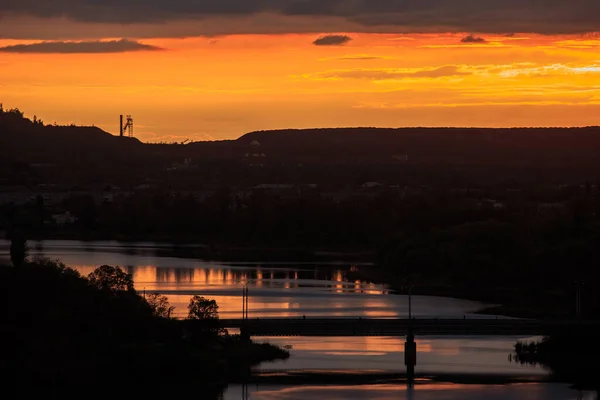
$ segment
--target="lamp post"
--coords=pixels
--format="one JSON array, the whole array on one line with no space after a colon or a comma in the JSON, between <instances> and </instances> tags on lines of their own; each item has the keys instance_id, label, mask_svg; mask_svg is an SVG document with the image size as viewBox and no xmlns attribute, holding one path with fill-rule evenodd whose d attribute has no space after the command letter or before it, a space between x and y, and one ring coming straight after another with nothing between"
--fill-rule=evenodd
<instances>
[{"instance_id":1,"label":"lamp post","mask_svg":"<svg viewBox=\"0 0 600 400\"><path fill-rule=\"evenodd\" d=\"M409 317L407 333L405 345L405 364L407 368L407 381L409 388L412 388L414 381L415 373L414 375L415 368L417 361L417 348L416 343L414 338L414 334L412 324L412 284L408 278L406 281L406 287L408 292L409 310Z\"/></svg>"},{"instance_id":2,"label":"lamp post","mask_svg":"<svg viewBox=\"0 0 600 400\"><path fill-rule=\"evenodd\" d=\"M242 280L242 285L243 283L242 290L242 321L243 321L240 333L241 338L244 343L250 343L250 336L247 325L248 321L249 301L249 297L248 280Z\"/></svg>"},{"instance_id":3,"label":"lamp post","mask_svg":"<svg viewBox=\"0 0 600 400\"><path fill-rule=\"evenodd\" d=\"M582 310L581 297L581 288L584 283L583 280L577 280L574 282L576 286L575 289L576 289L575 296L575 305L576 317L578 320L581 319Z\"/></svg>"},{"instance_id":4,"label":"lamp post","mask_svg":"<svg viewBox=\"0 0 600 400\"><path fill-rule=\"evenodd\" d=\"M412 317L412 292L413 286L410 280L411 279L406 279L404 287L407 291L408 295L408 312L409 324Z\"/></svg>"},{"instance_id":5,"label":"lamp post","mask_svg":"<svg viewBox=\"0 0 600 400\"><path fill-rule=\"evenodd\" d=\"M247 321L248 317L249 305L249 296L248 281L244 280L245 281L242 281L243 285L242 290L242 319Z\"/></svg>"},{"instance_id":6,"label":"lamp post","mask_svg":"<svg viewBox=\"0 0 600 400\"><path fill-rule=\"evenodd\" d=\"M408 292L409 316L409 321L413 320L412 319L412 285L409 284L408 288Z\"/></svg>"}]
</instances>

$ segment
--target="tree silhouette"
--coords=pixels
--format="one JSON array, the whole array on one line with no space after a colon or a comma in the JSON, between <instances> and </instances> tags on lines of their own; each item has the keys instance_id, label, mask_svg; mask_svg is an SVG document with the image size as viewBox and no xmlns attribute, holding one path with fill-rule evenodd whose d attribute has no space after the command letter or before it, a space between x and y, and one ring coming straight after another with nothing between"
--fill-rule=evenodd
<instances>
[{"instance_id":1,"label":"tree silhouette","mask_svg":"<svg viewBox=\"0 0 600 400\"><path fill-rule=\"evenodd\" d=\"M10 254L11 261L14 267L22 267L26 260L28 255L28 248L27 241L20 235L16 235L11 239Z\"/></svg>"},{"instance_id":2,"label":"tree silhouette","mask_svg":"<svg viewBox=\"0 0 600 400\"><path fill-rule=\"evenodd\" d=\"M171 314L176 307L170 305L166 296L156 293L154 293L147 296L146 300L152 310L153 315L157 317L166 318L170 318Z\"/></svg>"},{"instance_id":3,"label":"tree silhouette","mask_svg":"<svg viewBox=\"0 0 600 400\"><path fill-rule=\"evenodd\" d=\"M190 301L188 308L188 319L218 319L218 306L215 300L208 299L201 296L195 295Z\"/></svg>"},{"instance_id":4,"label":"tree silhouette","mask_svg":"<svg viewBox=\"0 0 600 400\"><path fill-rule=\"evenodd\" d=\"M120 292L133 291L133 280L131 275L126 273L118 267L113 267L108 265L104 265L99 267L93 272L88 275L88 279L91 285L100 290L116 293Z\"/></svg>"}]
</instances>

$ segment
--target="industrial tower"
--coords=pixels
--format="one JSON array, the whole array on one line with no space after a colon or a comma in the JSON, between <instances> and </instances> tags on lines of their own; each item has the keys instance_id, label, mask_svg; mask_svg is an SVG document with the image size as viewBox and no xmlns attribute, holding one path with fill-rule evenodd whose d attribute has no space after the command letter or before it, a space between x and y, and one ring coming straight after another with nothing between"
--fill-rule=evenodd
<instances>
[{"instance_id":1,"label":"industrial tower","mask_svg":"<svg viewBox=\"0 0 600 400\"><path fill-rule=\"evenodd\" d=\"M133 119L131 115L127 115L126 118L126 123L124 126L123 121L123 115L120 115L120 128L119 133L122 138L127 130L127 133L128 137L133 137Z\"/></svg>"}]
</instances>

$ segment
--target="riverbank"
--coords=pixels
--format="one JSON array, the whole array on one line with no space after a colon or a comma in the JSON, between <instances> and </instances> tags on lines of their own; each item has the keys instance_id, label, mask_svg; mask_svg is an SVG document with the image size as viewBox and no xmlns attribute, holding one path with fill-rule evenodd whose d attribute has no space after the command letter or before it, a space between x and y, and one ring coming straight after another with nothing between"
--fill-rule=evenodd
<instances>
[{"instance_id":1,"label":"riverbank","mask_svg":"<svg viewBox=\"0 0 600 400\"><path fill-rule=\"evenodd\" d=\"M375 251L340 248L323 248L299 246L277 246L253 244L219 243L199 243L197 238L188 235L172 236L157 235L127 236L118 234L112 235L84 232L32 232L26 237L30 241L42 241L51 240L88 242L101 241L113 241L125 245L133 246L140 243L157 245L157 254L181 258L193 258L208 261L239 262L244 261L253 262L257 261L280 262L321 262L342 261L350 263L373 263L377 257ZM7 237L1 233L0 237Z\"/></svg>"},{"instance_id":2,"label":"riverbank","mask_svg":"<svg viewBox=\"0 0 600 400\"><path fill-rule=\"evenodd\" d=\"M376 254L367 252L347 252L327 249L289 248L276 248L260 246L247 246L192 244L161 242L142 242L130 241L116 242L134 253L136 247L149 248L159 256L225 262L268 262L274 265L293 262L302 263L323 263L342 262L355 266L346 274L349 281L359 280L387 285L393 293L406 294L407 289L403 278L387 273L378 265L373 262ZM453 285L432 279L422 279L411 288L414 295L445 297L481 302L489 305L476 312L482 314L524 318L534 318L571 319L570 310L566 309L564 299L553 294L540 298L537 293L530 291L518 291L513 288L501 288L491 285ZM88 241L76 240L85 245ZM29 243L34 246L34 242Z\"/></svg>"},{"instance_id":3,"label":"riverbank","mask_svg":"<svg viewBox=\"0 0 600 400\"><path fill-rule=\"evenodd\" d=\"M520 342L515 345L516 361L524 364L541 365L552 370L552 379L570 382L578 388L585 390L600 390L600 374L595 366L600 355L600 344L597 339L600 332L588 329L583 330L575 330L545 338L536 342Z\"/></svg>"},{"instance_id":4,"label":"riverbank","mask_svg":"<svg viewBox=\"0 0 600 400\"><path fill-rule=\"evenodd\" d=\"M492 315L516 318L549 319L572 319L573 315L565 304L563 297L549 292L542 298L538 292L525 291L512 287L497 287L493 285L486 285L482 284L469 286L465 285L458 286L442 282L437 282L433 279L422 279L417 283L412 283L411 290L412 295L446 297L473 301L488 304L483 308L474 312L483 315ZM387 285L392 294L408 294L408 288L404 278L396 276L391 276L383 271L378 265L359 267L349 273L349 280L358 280Z\"/></svg>"}]
</instances>

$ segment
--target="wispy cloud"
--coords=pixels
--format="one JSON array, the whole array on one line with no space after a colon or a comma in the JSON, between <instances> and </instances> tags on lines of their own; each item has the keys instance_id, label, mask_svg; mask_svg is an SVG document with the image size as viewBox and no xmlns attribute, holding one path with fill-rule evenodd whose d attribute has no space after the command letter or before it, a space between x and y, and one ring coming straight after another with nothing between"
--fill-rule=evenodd
<instances>
[{"instance_id":1,"label":"wispy cloud","mask_svg":"<svg viewBox=\"0 0 600 400\"><path fill-rule=\"evenodd\" d=\"M59 53L64 54L87 53L93 54L98 53L119 53L141 51L158 51L163 49L158 47L126 39L110 41L50 41L28 44L22 44L0 47L0 52L23 53Z\"/></svg>"},{"instance_id":2,"label":"wispy cloud","mask_svg":"<svg viewBox=\"0 0 600 400\"><path fill-rule=\"evenodd\" d=\"M312 43L317 46L340 46L346 44L352 40L352 38L346 35L328 35L318 38Z\"/></svg>"},{"instance_id":3,"label":"wispy cloud","mask_svg":"<svg viewBox=\"0 0 600 400\"><path fill-rule=\"evenodd\" d=\"M456 66L449 65L436 68L410 69L360 69L336 71L326 72L304 76L304 78L321 80L352 79L363 79L376 81L393 80L412 78L440 78L445 77L471 75L471 72L462 71Z\"/></svg>"},{"instance_id":4,"label":"wispy cloud","mask_svg":"<svg viewBox=\"0 0 600 400\"><path fill-rule=\"evenodd\" d=\"M387 57L370 55L366 54L360 54L356 55L349 55L341 57L322 58L320 61L368 61L379 60L394 59L391 57Z\"/></svg>"}]
</instances>

